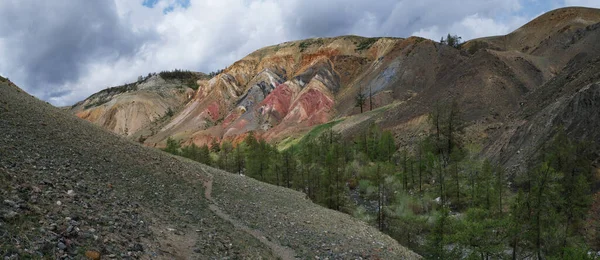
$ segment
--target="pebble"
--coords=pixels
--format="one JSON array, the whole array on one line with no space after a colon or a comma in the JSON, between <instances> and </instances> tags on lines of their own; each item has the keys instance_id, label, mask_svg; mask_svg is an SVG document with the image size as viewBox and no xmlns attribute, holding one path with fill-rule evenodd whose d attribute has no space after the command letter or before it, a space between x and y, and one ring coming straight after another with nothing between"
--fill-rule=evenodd
<instances>
[{"instance_id":1,"label":"pebble","mask_svg":"<svg viewBox=\"0 0 600 260\"><path fill-rule=\"evenodd\" d=\"M93 260L100 260L101 258L100 252L92 250L89 250L85 252L85 256L90 259Z\"/></svg>"},{"instance_id":2,"label":"pebble","mask_svg":"<svg viewBox=\"0 0 600 260\"><path fill-rule=\"evenodd\" d=\"M132 251L140 252L143 252L144 250L142 245L138 243L137 243L133 246Z\"/></svg>"},{"instance_id":3,"label":"pebble","mask_svg":"<svg viewBox=\"0 0 600 260\"><path fill-rule=\"evenodd\" d=\"M12 211L9 211L3 215L2 216L3 219L5 220L9 220L14 219L17 215L18 217L18 213L14 211L10 210Z\"/></svg>"},{"instance_id":4,"label":"pebble","mask_svg":"<svg viewBox=\"0 0 600 260\"><path fill-rule=\"evenodd\" d=\"M19 205L15 202L11 200L4 200L4 202L5 204L15 208L19 208Z\"/></svg>"},{"instance_id":5,"label":"pebble","mask_svg":"<svg viewBox=\"0 0 600 260\"><path fill-rule=\"evenodd\" d=\"M57 247L62 250L65 250L67 247L64 243L60 242L57 244Z\"/></svg>"},{"instance_id":6,"label":"pebble","mask_svg":"<svg viewBox=\"0 0 600 260\"><path fill-rule=\"evenodd\" d=\"M56 205L61 206L62 204L62 202L61 201L57 201L56 204Z\"/></svg>"}]
</instances>

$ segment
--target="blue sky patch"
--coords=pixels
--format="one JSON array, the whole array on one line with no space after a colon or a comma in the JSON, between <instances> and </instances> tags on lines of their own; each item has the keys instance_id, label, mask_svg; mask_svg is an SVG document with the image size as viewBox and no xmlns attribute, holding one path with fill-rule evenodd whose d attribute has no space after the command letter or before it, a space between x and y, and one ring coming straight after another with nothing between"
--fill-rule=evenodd
<instances>
[{"instance_id":1,"label":"blue sky patch","mask_svg":"<svg viewBox=\"0 0 600 260\"><path fill-rule=\"evenodd\" d=\"M173 11L177 5L178 6L179 6L186 9L190 6L190 0L178 0L173 4L168 6L163 9L163 13L166 14ZM142 3L143 6L150 8L154 8L155 6L159 1L160 0L144 0Z\"/></svg>"},{"instance_id":2,"label":"blue sky patch","mask_svg":"<svg viewBox=\"0 0 600 260\"><path fill-rule=\"evenodd\" d=\"M159 1L157 0L144 0L142 4L142 5L147 7L149 8L153 8L156 4Z\"/></svg>"}]
</instances>

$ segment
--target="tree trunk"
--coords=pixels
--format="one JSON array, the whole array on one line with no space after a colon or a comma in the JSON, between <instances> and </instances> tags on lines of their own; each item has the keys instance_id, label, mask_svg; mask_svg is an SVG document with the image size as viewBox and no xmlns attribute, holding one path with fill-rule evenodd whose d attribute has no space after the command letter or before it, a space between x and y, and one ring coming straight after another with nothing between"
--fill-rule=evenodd
<instances>
[{"instance_id":1,"label":"tree trunk","mask_svg":"<svg viewBox=\"0 0 600 260\"><path fill-rule=\"evenodd\" d=\"M539 188L537 200L536 219L536 248L538 259L544 259L542 258L541 247L541 234L542 230L541 223L541 203L542 197L545 187L549 172L549 168L548 170L547 168L543 175L543 180L542 178L540 186Z\"/></svg>"},{"instance_id":2,"label":"tree trunk","mask_svg":"<svg viewBox=\"0 0 600 260\"><path fill-rule=\"evenodd\" d=\"M456 190L457 201L458 206L460 203L460 192L459 175L457 162L455 162L454 166L456 182L456 186L457 192Z\"/></svg>"},{"instance_id":3,"label":"tree trunk","mask_svg":"<svg viewBox=\"0 0 600 260\"><path fill-rule=\"evenodd\" d=\"M420 148L419 149L419 153L418 158L419 162L418 162L419 184L419 193L422 194L422 152Z\"/></svg>"},{"instance_id":4,"label":"tree trunk","mask_svg":"<svg viewBox=\"0 0 600 260\"><path fill-rule=\"evenodd\" d=\"M370 111L374 110L373 109L372 94L372 88L373 87L369 86L369 95Z\"/></svg>"},{"instance_id":5,"label":"tree trunk","mask_svg":"<svg viewBox=\"0 0 600 260\"><path fill-rule=\"evenodd\" d=\"M279 171L279 167L276 163L275 168L276 180L277 184L275 185L280 186Z\"/></svg>"},{"instance_id":6,"label":"tree trunk","mask_svg":"<svg viewBox=\"0 0 600 260\"><path fill-rule=\"evenodd\" d=\"M439 165L438 164L439 176L439 187L441 206L445 205L445 201L444 197L443 188L444 183L443 176L443 171L441 163L441 161Z\"/></svg>"},{"instance_id":7,"label":"tree trunk","mask_svg":"<svg viewBox=\"0 0 600 260\"><path fill-rule=\"evenodd\" d=\"M503 212L503 189L504 181L502 169L497 169L498 171L499 179L498 183L499 197L499 213L502 214Z\"/></svg>"},{"instance_id":8,"label":"tree trunk","mask_svg":"<svg viewBox=\"0 0 600 260\"><path fill-rule=\"evenodd\" d=\"M518 242L518 238L516 237L513 239L512 248L513 246L512 257L513 260L517 260L517 254L518 246L517 248Z\"/></svg>"}]
</instances>

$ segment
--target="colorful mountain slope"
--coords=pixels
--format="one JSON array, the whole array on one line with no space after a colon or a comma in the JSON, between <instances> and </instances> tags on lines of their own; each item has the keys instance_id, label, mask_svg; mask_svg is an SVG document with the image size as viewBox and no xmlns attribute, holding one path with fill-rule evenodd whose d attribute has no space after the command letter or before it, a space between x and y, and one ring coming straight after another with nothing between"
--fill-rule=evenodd
<instances>
[{"instance_id":1,"label":"colorful mountain slope","mask_svg":"<svg viewBox=\"0 0 600 260\"><path fill-rule=\"evenodd\" d=\"M350 137L361 132L374 123L395 133L397 143L410 145L418 141L427 129L425 119L435 104L453 100L459 103L467 126L468 140L482 144L488 150L511 145L510 137L495 139L515 133L512 126L528 120L532 113L542 113L540 109L531 109L529 104L549 104L566 94L552 89L562 88L556 80L569 75L581 78L572 89L578 90L593 82L593 74L581 60L592 62L600 55L598 40L600 33L600 10L585 8L563 8L546 13L508 35L474 39L456 48L418 37L403 38L366 38L355 36L311 39L285 43L260 49L236 62L212 79L198 81L199 88L174 116L163 120L145 120L155 122L132 134L131 138L143 140L147 146L162 146L167 138L172 137L185 143L208 144L214 139L240 141L247 132L252 131L271 142L300 138L315 126L342 118L348 122L336 125L335 129ZM138 117L108 110L101 116L91 116L96 108L74 110L79 115L119 133L123 133L123 126L115 128L113 121L129 122ZM373 111L360 115L360 109L354 105L358 92L369 97L364 108ZM507 157L498 148L498 152L487 153L495 159Z\"/></svg>"}]
</instances>

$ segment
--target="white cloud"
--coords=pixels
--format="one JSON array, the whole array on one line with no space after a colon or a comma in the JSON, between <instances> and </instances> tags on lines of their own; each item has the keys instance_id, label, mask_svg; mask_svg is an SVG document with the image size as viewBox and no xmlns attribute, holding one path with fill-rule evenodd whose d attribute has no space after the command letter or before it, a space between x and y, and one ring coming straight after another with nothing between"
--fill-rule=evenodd
<instances>
[{"instance_id":1,"label":"white cloud","mask_svg":"<svg viewBox=\"0 0 600 260\"><path fill-rule=\"evenodd\" d=\"M565 0L565 6L582 6L587 7L600 8L600 0Z\"/></svg>"},{"instance_id":2,"label":"white cloud","mask_svg":"<svg viewBox=\"0 0 600 260\"><path fill-rule=\"evenodd\" d=\"M448 33L461 36L463 41L483 37L508 34L524 24L528 19L518 16L512 16L508 22L500 22L493 19L492 18L482 17L478 14L474 14L466 17L463 19L454 23L447 25L441 28L437 25L422 29L413 33L413 35L431 39L436 41L441 39L441 37L445 37Z\"/></svg>"}]
</instances>

